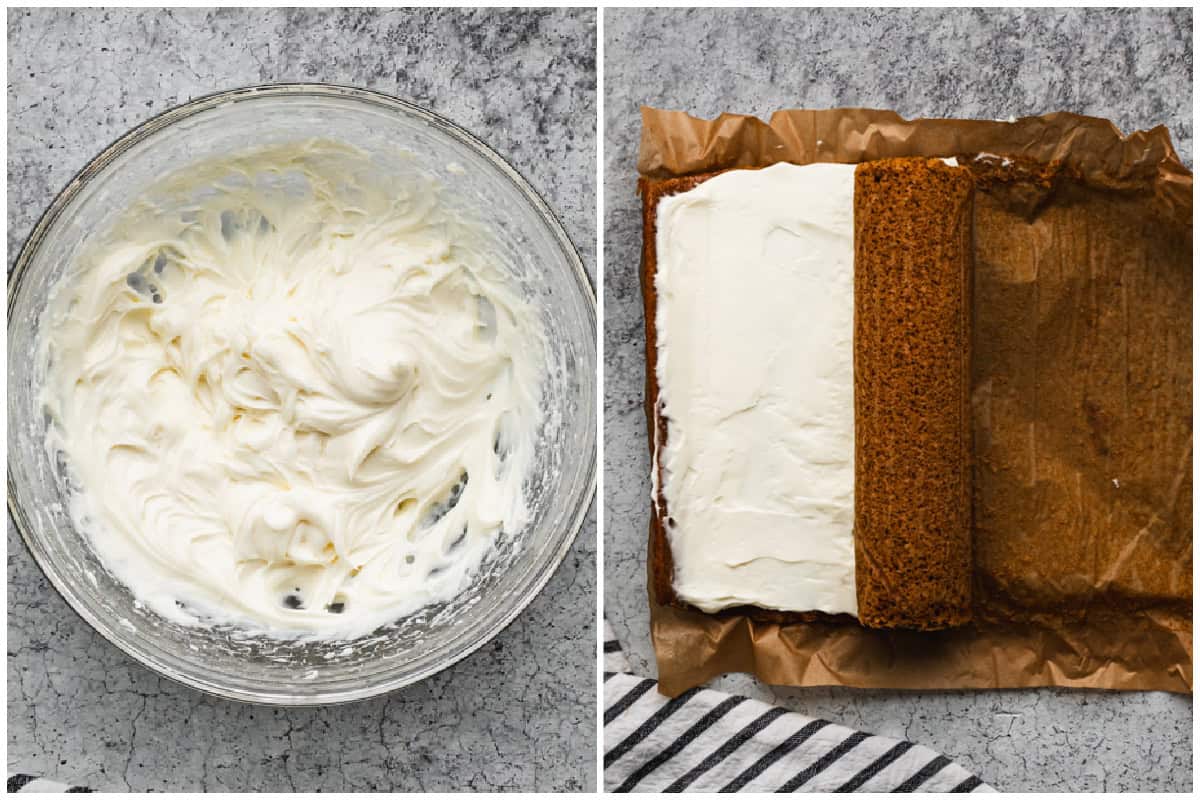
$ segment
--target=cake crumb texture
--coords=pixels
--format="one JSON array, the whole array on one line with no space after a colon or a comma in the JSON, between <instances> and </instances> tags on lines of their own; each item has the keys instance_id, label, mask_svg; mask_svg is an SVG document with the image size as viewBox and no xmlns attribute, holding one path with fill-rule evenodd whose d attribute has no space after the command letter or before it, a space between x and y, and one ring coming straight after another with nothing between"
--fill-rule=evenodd
<instances>
[{"instance_id":1,"label":"cake crumb texture","mask_svg":"<svg viewBox=\"0 0 1200 800\"><path fill-rule=\"evenodd\" d=\"M867 162L857 166L855 190L855 530L856 578L860 623L869 627L931 630L957 626L971 621L972 609L970 358L973 182L969 172L934 159L908 158Z\"/></svg>"}]
</instances>

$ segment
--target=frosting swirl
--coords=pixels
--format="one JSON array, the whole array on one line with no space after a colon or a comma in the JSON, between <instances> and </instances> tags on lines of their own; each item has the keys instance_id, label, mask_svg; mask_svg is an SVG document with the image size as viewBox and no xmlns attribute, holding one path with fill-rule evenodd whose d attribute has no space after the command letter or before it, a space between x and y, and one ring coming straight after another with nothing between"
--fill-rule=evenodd
<instances>
[{"instance_id":1,"label":"frosting swirl","mask_svg":"<svg viewBox=\"0 0 1200 800\"><path fill-rule=\"evenodd\" d=\"M61 284L46 318L47 406L56 422L48 445L64 451L80 487L77 514L105 562L145 602L166 615L236 621L269 630L343 633L372 627L462 592L503 529L516 531L528 516L522 492L537 429L544 342L539 319L514 290L489 247L486 228L449 212L433 184L390 179L356 151L324 141L259 150L179 172L132 206Z\"/></svg>"}]
</instances>

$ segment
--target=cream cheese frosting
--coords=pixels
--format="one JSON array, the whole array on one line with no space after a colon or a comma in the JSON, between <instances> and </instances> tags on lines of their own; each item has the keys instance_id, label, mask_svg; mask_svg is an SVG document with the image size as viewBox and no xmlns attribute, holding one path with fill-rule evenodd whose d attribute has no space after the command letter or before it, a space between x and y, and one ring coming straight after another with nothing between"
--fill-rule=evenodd
<instances>
[{"instance_id":1,"label":"cream cheese frosting","mask_svg":"<svg viewBox=\"0 0 1200 800\"><path fill-rule=\"evenodd\" d=\"M325 141L265 148L185 170L169 178L129 209L61 284L43 322L47 371L44 401L54 421L47 447L65 452L78 491L75 512L103 560L142 602L176 619L228 622L270 632L354 634L462 593L504 530L518 531L529 515L522 492L538 424L545 341L539 318L514 289L489 246L486 226L448 211L434 183L390 177L357 151Z\"/></svg>"},{"instance_id":2,"label":"cream cheese frosting","mask_svg":"<svg viewBox=\"0 0 1200 800\"><path fill-rule=\"evenodd\" d=\"M675 567L674 589L682 600L709 612L745 604L780 610L856 614L853 530L854 460L853 341L853 218L854 164L778 165L759 170L732 170L683 193L661 199L657 211L656 305L658 413L666 419L666 441L654 449L662 470L661 494L669 517L667 532Z\"/></svg>"}]
</instances>

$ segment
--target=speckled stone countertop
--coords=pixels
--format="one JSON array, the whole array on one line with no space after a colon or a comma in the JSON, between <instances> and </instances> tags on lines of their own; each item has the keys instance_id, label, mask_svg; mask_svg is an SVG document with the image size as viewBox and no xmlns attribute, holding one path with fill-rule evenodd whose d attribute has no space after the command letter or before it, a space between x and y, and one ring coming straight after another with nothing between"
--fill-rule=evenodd
<instances>
[{"instance_id":1,"label":"speckled stone countertop","mask_svg":"<svg viewBox=\"0 0 1200 800\"><path fill-rule=\"evenodd\" d=\"M390 790L585 790L595 787L595 514L593 510L568 557L538 599L494 641L445 673L375 700L328 708L278 710L217 700L158 677L107 643L67 607L34 565L10 520L8 528L8 768L105 790L351 791ZM454 120L486 140L520 170L558 213L591 272L595 267L595 12L588 9L532 12L223 10L8 12L8 240L9 266L37 217L74 173L108 142L158 112L197 96L238 86L279 81L321 81L374 88L421 104Z\"/></svg>"},{"instance_id":2,"label":"speckled stone countertop","mask_svg":"<svg viewBox=\"0 0 1200 800\"><path fill-rule=\"evenodd\" d=\"M905 116L1000 118L1065 110L1106 117L1126 131L1166 123L1185 164L1192 164L1192 11L959 10L905 11L803 9L763 11L665 11L609 10L605 12L605 609L636 670L654 675L645 587L649 463L643 414L644 346L642 309L637 277L641 231L639 203L634 193L641 104L683 110L708 118L726 111L766 116L778 108L860 106L892 109ZM1192 786L1192 697L1167 694L1045 690L958 692L897 692L838 689L773 689L739 674L718 679L712 686L756 697L874 733L907 738L946 753L1002 791L1189 791Z\"/></svg>"}]
</instances>

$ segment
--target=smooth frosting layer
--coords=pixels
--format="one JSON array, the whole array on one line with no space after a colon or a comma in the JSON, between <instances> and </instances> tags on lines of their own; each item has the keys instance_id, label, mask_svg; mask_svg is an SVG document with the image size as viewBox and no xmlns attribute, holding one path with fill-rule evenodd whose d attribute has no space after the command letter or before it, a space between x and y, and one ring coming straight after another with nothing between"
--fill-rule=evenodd
<instances>
[{"instance_id":1,"label":"smooth frosting layer","mask_svg":"<svg viewBox=\"0 0 1200 800\"><path fill-rule=\"evenodd\" d=\"M227 620L270 631L356 633L455 596L466 587L503 528L515 532L528 516L522 491L538 422L544 341L539 319L514 292L490 252L485 228L447 212L434 184L390 178L358 152L325 141L256 151L178 173L129 210L60 287L44 321L48 366L45 402L56 422L48 446L65 451L78 484L77 513L105 562L143 602L174 618Z\"/></svg>"},{"instance_id":2,"label":"smooth frosting layer","mask_svg":"<svg viewBox=\"0 0 1200 800\"><path fill-rule=\"evenodd\" d=\"M763 169L727 171L684 193L661 199L657 212L657 377L660 393L658 413L667 419L666 444L656 449L663 473L661 490L669 516L667 531L675 566L674 589L682 599L708 612L745 604L781 610L856 614L853 532L854 446L853 363L853 214L854 164L780 164Z\"/></svg>"}]
</instances>

